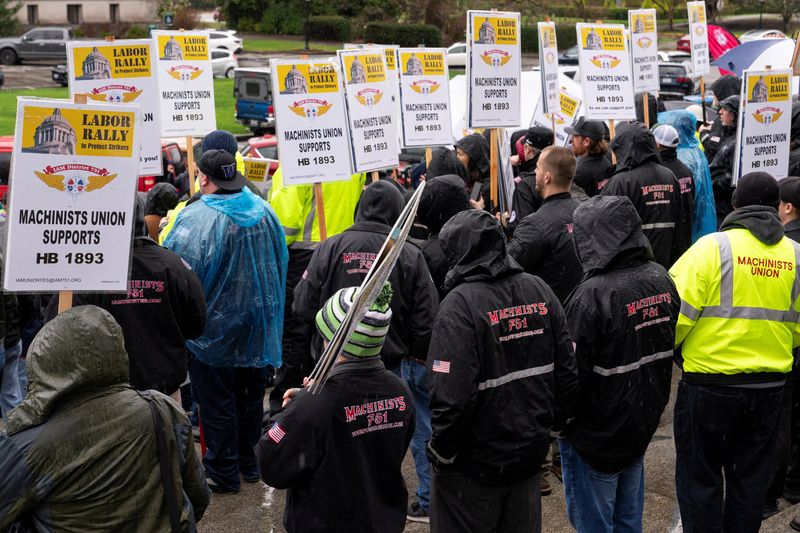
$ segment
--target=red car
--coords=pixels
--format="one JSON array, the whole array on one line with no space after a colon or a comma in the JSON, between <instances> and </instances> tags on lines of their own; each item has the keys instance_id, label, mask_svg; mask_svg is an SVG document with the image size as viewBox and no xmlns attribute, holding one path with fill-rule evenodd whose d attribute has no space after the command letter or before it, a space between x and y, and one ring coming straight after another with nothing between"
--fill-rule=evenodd
<instances>
[{"instance_id":1,"label":"red car","mask_svg":"<svg viewBox=\"0 0 800 533\"><path fill-rule=\"evenodd\" d=\"M268 177L272 177L279 165L278 158L278 144L277 137L271 133L260 137L253 137L249 139L247 144L241 150L242 156L246 158L267 159L273 160L269 165Z\"/></svg>"},{"instance_id":2,"label":"red car","mask_svg":"<svg viewBox=\"0 0 800 533\"><path fill-rule=\"evenodd\" d=\"M0 200L4 201L8 190L10 172L11 156L13 149L13 136L0 136Z\"/></svg>"}]
</instances>

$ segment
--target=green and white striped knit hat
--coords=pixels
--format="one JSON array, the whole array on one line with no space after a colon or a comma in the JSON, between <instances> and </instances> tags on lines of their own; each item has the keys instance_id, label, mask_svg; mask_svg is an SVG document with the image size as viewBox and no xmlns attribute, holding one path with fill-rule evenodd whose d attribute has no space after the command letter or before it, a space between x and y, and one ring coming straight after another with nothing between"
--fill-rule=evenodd
<instances>
[{"instance_id":1,"label":"green and white striped knit hat","mask_svg":"<svg viewBox=\"0 0 800 533\"><path fill-rule=\"evenodd\" d=\"M376 300L359 323L351 337L342 350L342 354L362 358L379 356L387 333L389 328L392 312L389 306L392 296L392 289L389 282L385 282ZM337 291L325 304L316 315L316 323L317 329L323 338L330 342L357 296L358 287L349 287Z\"/></svg>"}]
</instances>

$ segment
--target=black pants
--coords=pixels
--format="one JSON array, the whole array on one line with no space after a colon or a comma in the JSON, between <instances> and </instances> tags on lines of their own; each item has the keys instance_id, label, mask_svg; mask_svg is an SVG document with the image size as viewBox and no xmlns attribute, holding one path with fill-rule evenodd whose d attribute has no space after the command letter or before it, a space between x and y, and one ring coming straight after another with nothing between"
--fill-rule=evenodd
<instances>
[{"instance_id":1,"label":"black pants","mask_svg":"<svg viewBox=\"0 0 800 533\"><path fill-rule=\"evenodd\" d=\"M769 485L767 492L765 504L775 504L777 500L781 497L784 491L784 482L786 478L789 465L792 444L792 427L794 384L794 380L787 380L784 390L783 401L783 406L779 422L778 439L773 467Z\"/></svg>"},{"instance_id":2,"label":"black pants","mask_svg":"<svg viewBox=\"0 0 800 533\"><path fill-rule=\"evenodd\" d=\"M309 324L297 320L292 310L294 298L294 289L299 282L310 261L314 250L296 249L290 249L289 256L284 312L284 324L282 344L282 365L277 371L274 387L269 395L270 411L273 415L281 410L283 395L288 389L301 386L303 378L310 374L314 366L314 362L310 352L311 340L313 329Z\"/></svg>"},{"instance_id":3,"label":"black pants","mask_svg":"<svg viewBox=\"0 0 800 533\"><path fill-rule=\"evenodd\" d=\"M778 424L782 409L783 388L757 389L692 385L680 381L675 407L674 428L676 451L676 486L684 533L757 533L760 527L764 500L769 483L777 442Z\"/></svg>"},{"instance_id":4,"label":"black pants","mask_svg":"<svg viewBox=\"0 0 800 533\"><path fill-rule=\"evenodd\" d=\"M473 532L541 533L541 502L539 474L512 485L495 486L478 483L456 470L440 472L433 468L431 486L430 523L432 533Z\"/></svg>"}]
</instances>

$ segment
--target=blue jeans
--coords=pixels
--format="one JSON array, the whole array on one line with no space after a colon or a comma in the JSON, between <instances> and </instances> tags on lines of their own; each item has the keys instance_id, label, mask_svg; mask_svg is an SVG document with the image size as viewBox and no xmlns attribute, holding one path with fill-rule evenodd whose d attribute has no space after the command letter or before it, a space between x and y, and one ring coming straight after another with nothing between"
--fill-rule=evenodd
<instances>
[{"instance_id":1,"label":"blue jeans","mask_svg":"<svg viewBox=\"0 0 800 533\"><path fill-rule=\"evenodd\" d=\"M431 467L425 452L426 446L431 437L431 422L430 395L427 383L426 365L415 360L405 359L401 362L401 375L411 391L413 397L416 416L416 425L410 446L414 460L419 483L416 493L417 499L421 508L428 513L430 504L430 491Z\"/></svg>"},{"instance_id":2,"label":"blue jeans","mask_svg":"<svg viewBox=\"0 0 800 533\"><path fill-rule=\"evenodd\" d=\"M561 455L561 460L568 519L578 533L640 533L642 529L642 519L644 503L644 481L643 456L622 471L612 474L607 474L596 470L583 461L576 449L564 438L558 438Z\"/></svg>"},{"instance_id":3,"label":"blue jeans","mask_svg":"<svg viewBox=\"0 0 800 533\"><path fill-rule=\"evenodd\" d=\"M26 358L21 357L18 361L18 375L20 396L23 401L27 395L27 386L28 382L27 375L27 363Z\"/></svg>"},{"instance_id":4,"label":"blue jeans","mask_svg":"<svg viewBox=\"0 0 800 533\"><path fill-rule=\"evenodd\" d=\"M23 400L20 394L18 368L18 363L22 350L22 344L20 340L14 347L4 349L5 361L3 367L2 378L0 378L0 411L4 417Z\"/></svg>"},{"instance_id":5,"label":"blue jeans","mask_svg":"<svg viewBox=\"0 0 800 533\"><path fill-rule=\"evenodd\" d=\"M240 487L240 474L247 480L259 480L259 471L255 456L254 449L260 439L267 374L267 368L215 367L204 364L190 353L189 358L189 372L192 384L192 392L199 407L199 417L206 444L206 451L203 461L207 476L224 488L238 491Z\"/></svg>"}]
</instances>

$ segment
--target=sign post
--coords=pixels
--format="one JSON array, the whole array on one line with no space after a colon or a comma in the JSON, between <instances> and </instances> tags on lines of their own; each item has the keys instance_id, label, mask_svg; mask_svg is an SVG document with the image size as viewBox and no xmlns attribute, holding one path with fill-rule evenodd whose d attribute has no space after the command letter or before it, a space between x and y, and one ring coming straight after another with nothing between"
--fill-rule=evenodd
<instances>
[{"instance_id":1,"label":"sign post","mask_svg":"<svg viewBox=\"0 0 800 533\"><path fill-rule=\"evenodd\" d=\"M705 0L687 2L687 7L689 23L689 30L691 46L692 72L692 76L696 78L700 77L700 85L702 105L703 122L707 122L706 117L705 86L704 79L704 75L708 73L710 69L709 58L709 49Z\"/></svg>"},{"instance_id":2,"label":"sign post","mask_svg":"<svg viewBox=\"0 0 800 533\"><path fill-rule=\"evenodd\" d=\"M633 87L634 93L643 93L643 108L644 122L649 129L650 126L649 111L649 93L660 91L660 81L658 63L658 46L656 10L652 9L628 10L630 44L631 50Z\"/></svg>"},{"instance_id":3,"label":"sign post","mask_svg":"<svg viewBox=\"0 0 800 533\"><path fill-rule=\"evenodd\" d=\"M737 133L736 156L734 163L733 185L743 176L751 171L766 171L778 179L786 177L788 171L791 117L791 85L792 73L791 69L771 69L767 66L765 70L747 70L743 72L741 101L737 123Z\"/></svg>"},{"instance_id":4,"label":"sign post","mask_svg":"<svg viewBox=\"0 0 800 533\"><path fill-rule=\"evenodd\" d=\"M142 108L132 105L108 105L85 102L83 95L78 95L75 102L22 98L18 99L9 208L7 249L3 287L10 292L59 292L59 310L71 308L72 291L126 291L128 287L136 180L129 178L137 175L139 162L139 133Z\"/></svg>"}]
</instances>

